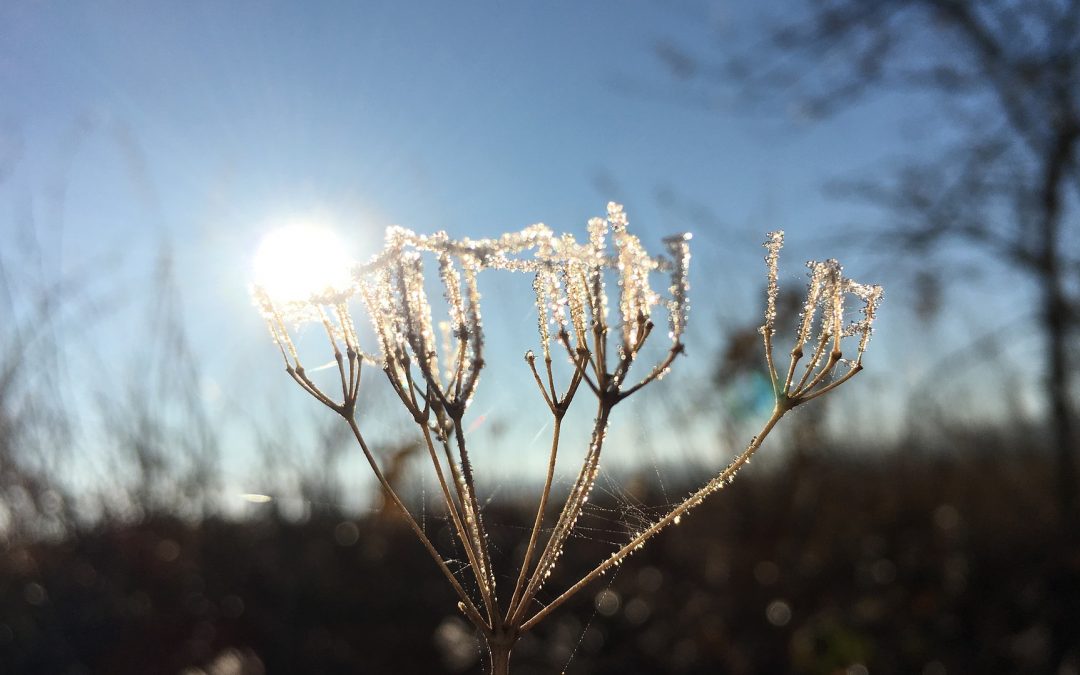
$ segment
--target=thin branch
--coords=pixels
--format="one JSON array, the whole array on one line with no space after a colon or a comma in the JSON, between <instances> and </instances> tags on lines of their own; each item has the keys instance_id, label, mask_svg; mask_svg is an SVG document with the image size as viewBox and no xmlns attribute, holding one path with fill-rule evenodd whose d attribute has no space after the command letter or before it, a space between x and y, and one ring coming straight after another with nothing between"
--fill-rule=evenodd
<instances>
[{"instance_id":1,"label":"thin branch","mask_svg":"<svg viewBox=\"0 0 1080 675\"><path fill-rule=\"evenodd\" d=\"M324 405L336 411L340 408L338 405L319 390L305 375L302 367L293 368L291 366L287 368L287 372L302 388Z\"/></svg>"},{"instance_id":2,"label":"thin branch","mask_svg":"<svg viewBox=\"0 0 1080 675\"><path fill-rule=\"evenodd\" d=\"M786 412L786 408L778 406L759 434L754 438L746 449L723 471L673 509L665 516L637 536L592 570L576 583L522 624L520 630L524 633L533 627L541 620L611 568L622 563L625 558L641 547L650 539L690 510L701 503L706 497L720 489L729 481L757 450L776 424Z\"/></svg>"},{"instance_id":3,"label":"thin branch","mask_svg":"<svg viewBox=\"0 0 1080 675\"><path fill-rule=\"evenodd\" d=\"M553 403L557 405L558 401L556 394L556 389L554 381L552 365L552 360L548 349L548 353L545 359L545 366L547 378L551 393Z\"/></svg>"},{"instance_id":4,"label":"thin branch","mask_svg":"<svg viewBox=\"0 0 1080 675\"><path fill-rule=\"evenodd\" d=\"M510 625L514 625L521 620L528 604L533 598L543 582L553 569L557 558L561 553L561 548L571 532L581 511L595 479L596 470L606 434L606 428L613 404L608 403L601 399L592 435L592 441L583 461L582 467L564 505L563 509L534 569L528 584L517 605L511 612Z\"/></svg>"},{"instance_id":5,"label":"thin branch","mask_svg":"<svg viewBox=\"0 0 1080 675\"><path fill-rule=\"evenodd\" d=\"M581 346L576 350L570 345L568 335L564 332L559 336L566 349L572 361L575 365L576 373L590 388L598 398L602 398L602 393L597 384L592 381L585 368L586 363L592 363L589 350Z\"/></svg>"},{"instance_id":6,"label":"thin branch","mask_svg":"<svg viewBox=\"0 0 1080 675\"><path fill-rule=\"evenodd\" d=\"M465 411L461 408L450 416L453 424L459 457L461 461L461 475L473 518L472 527L479 560L485 580L480 584L481 593L485 596L485 602L490 604L491 619L493 623L498 619L495 581L492 568L487 536L476 493L475 482L465 440L461 414Z\"/></svg>"},{"instance_id":7,"label":"thin branch","mask_svg":"<svg viewBox=\"0 0 1080 675\"><path fill-rule=\"evenodd\" d=\"M386 494L402 513L410 527L415 533L459 596L460 600L459 606L478 628L486 632L491 632L491 627L482 617L471 599L448 566L383 474L368 447L355 421L351 418L346 420L372 469Z\"/></svg>"},{"instance_id":8,"label":"thin branch","mask_svg":"<svg viewBox=\"0 0 1080 675\"><path fill-rule=\"evenodd\" d=\"M798 363L804 354L803 348L803 344L796 344L790 354L790 359L789 366L785 380L783 390L785 394L790 391L795 371Z\"/></svg>"},{"instance_id":9,"label":"thin branch","mask_svg":"<svg viewBox=\"0 0 1080 675\"><path fill-rule=\"evenodd\" d=\"M802 391L810 377L813 373L816 366L819 362L828 342L828 335L823 333L816 348L814 353L805 368L803 374L795 388L795 392Z\"/></svg>"},{"instance_id":10,"label":"thin branch","mask_svg":"<svg viewBox=\"0 0 1080 675\"><path fill-rule=\"evenodd\" d=\"M528 571L543 522L546 509L552 486L559 444L562 419L560 415L555 415L554 426L546 479L542 490L537 512L526 551L508 608L505 620L509 621L520 594L523 590Z\"/></svg>"},{"instance_id":11,"label":"thin branch","mask_svg":"<svg viewBox=\"0 0 1080 675\"><path fill-rule=\"evenodd\" d=\"M555 406L564 412L568 409L569 405L573 399L583 378L585 364L588 358L587 352L582 352L575 363L575 370L569 386L567 390L561 398L556 399Z\"/></svg>"},{"instance_id":12,"label":"thin branch","mask_svg":"<svg viewBox=\"0 0 1080 675\"><path fill-rule=\"evenodd\" d=\"M472 541L461 519L445 478L438 455L435 450L430 430L426 424L420 424L430 457L433 463L447 509L450 515L458 536L464 546L467 557L474 576L481 587L484 586L480 577L480 567L477 563L477 555ZM489 614L489 620L494 621L494 617L491 613L492 607L487 607Z\"/></svg>"},{"instance_id":13,"label":"thin branch","mask_svg":"<svg viewBox=\"0 0 1080 675\"><path fill-rule=\"evenodd\" d=\"M362 363L363 359L353 348L348 349L349 369L349 376L350 386L348 398L354 401L357 399L362 373Z\"/></svg>"},{"instance_id":14,"label":"thin branch","mask_svg":"<svg viewBox=\"0 0 1080 675\"><path fill-rule=\"evenodd\" d=\"M555 395L554 385L552 387L550 396L535 366L535 357L531 351L526 355L526 360L533 375L536 383L543 396L545 402L552 413L555 413L555 405L551 397ZM550 359L548 359L548 371L550 375Z\"/></svg>"},{"instance_id":15,"label":"thin branch","mask_svg":"<svg viewBox=\"0 0 1080 675\"><path fill-rule=\"evenodd\" d=\"M761 331L763 338L766 362L772 388L774 399L778 398L780 394L779 385L779 375L776 369L773 354L772 331L768 326L762 326Z\"/></svg>"},{"instance_id":16,"label":"thin branch","mask_svg":"<svg viewBox=\"0 0 1080 675\"><path fill-rule=\"evenodd\" d=\"M800 405L825 394L841 385L862 370L862 365L857 363L851 370L836 380L824 387L808 395L804 395L794 400L793 405Z\"/></svg>"},{"instance_id":17,"label":"thin branch","mask_svg":"<svg viewBox=\"0 0 1080 675\"><path fill-rule=\"evenodd\" d=\"M667 372L675 358L684 351L684 347L681 342L675 342L669 351L665 359L659 364L642 380L637 384L627 390L620 392L619 396L619 400L625 399L650 383L661 377Z\"/></svg>"},{"instance_id":18,"label":"thin branch","mask_svg":"<svg viewBox=\"0 0 1080 675\"><path fill-rule=\"evenodd\" d=\"M798 397L806 393L811 391L828 377L842 357L842 352L834 348L829 355L828 359L813 379L804 387L798 388L794 396Z\"/></svg>"}]
</instances>

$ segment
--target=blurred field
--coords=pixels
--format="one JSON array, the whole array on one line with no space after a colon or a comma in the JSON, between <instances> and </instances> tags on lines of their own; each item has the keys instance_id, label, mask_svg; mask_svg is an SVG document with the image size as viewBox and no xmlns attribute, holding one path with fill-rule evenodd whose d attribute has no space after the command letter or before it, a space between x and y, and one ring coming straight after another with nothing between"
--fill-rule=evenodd
<instances>
[{"instance_id":1,"label":"blurred field","mask_svg":"<svg viewBox=\"0 0 1080 675\"><path fill-rule=\"evenodd\" d=\"M1080 571L1080 545L1061 537L1054 524L1048 463L1037 448L1013 449L990 436L965 438L965 450L933 455L910 447L891 448L884 455L814 452L776 471L746 471L735 484L633 558L608 583L599 585L521 642L513 667L524 673L698 673L926 673L1055 672L1055 631L1076 616ZM268 507L264 517L235 521L211 518L196 526L162 516L123 525L91 528L56 542L13 545L0 560L0 673L162 673L307 673L478 672L480 647L453 608L455 599L411 534L387 518L353 521L323 508L304 522L290 522ZM499 503L487 512L497 546L506 554L529 519L528 512ZM569 545L563 570L585 569L610 551L603 543L581 538ZM1080 635L1067 623L1073 650ZM445 527L436 538L449 543Z\"/></svg>"}]
</instances>

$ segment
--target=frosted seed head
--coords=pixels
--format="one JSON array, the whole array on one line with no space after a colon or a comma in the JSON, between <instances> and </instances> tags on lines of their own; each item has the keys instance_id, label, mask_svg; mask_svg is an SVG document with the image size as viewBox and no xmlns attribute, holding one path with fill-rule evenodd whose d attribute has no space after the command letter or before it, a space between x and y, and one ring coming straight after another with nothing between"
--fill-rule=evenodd
<instances>
[{"instance_id":1,"label":"frosted seed head","mask_svg":"<svg viewBox=\"0 0 1080 675\"><path fill-rule=\"evenodd\" d=\"M620 205L613 203L608 204L608 221L611 227L616 253L615 267L618 272L620 292L619 305L622 322L623 345L627 351L634 351L635 337L648 321L652 308L659 300L659 296L653 292L649 284L649 275L657 266L657 262L650 258L637 237L630 234L627 229L628 220Z\"/></svg>"},{"instance_id":2,"label":"frosted seed head","mask_svg":"<svg viewBox=\"0 0 1080 675\"><path fill-rule=\"evenodd\" d=\"M601 257L606 246L605 240L607 232L607 222L604 218L594 217L589 219L587 226L591 251L592 256ZM594 266L597 263L593 261Z\"/></svg>"},{"instance_id":3,"label":"frosted seed head","mask_svg":"<svg viewBox=\"0 0 1080 675\"><path fill-rule=\"evenodd\" d=\"M767 249L768 253L765 257L768 272L767 291L767 302L764 325L761 330L768 338L775 334L776 307L779 290L778 279L778 265L779 253L783 245L784 231L778 230L769 233L763 246Z\"/></svg>"},{"instance_id":4,"label":"frosted seed head","mask_svg":"<svg viewBox=\"0 0 1080 675\"><path fill-rule=\"evenodd\" d=\"M664 242L672 258L669 264L671 269L669 292L670 296L668 303L669 323L669 337L674 342L678 342L684 332L688 319L690 306L688 296L689 291L688 274L690 258L690 248L689 244L693 234L687 233L665 238Z\"/></svg>"},{"instance_id":5,"label":"frosted seed head","mask_svg":"<svg viewBox=\"0 0 1080 675\"><path fill-rule=\"evenodd\" d=\"M378 353L365 356L403 383L408 368L419 368L438 385L459 379L461 403L470 401L483 365L483 332L477 276L480 271L492 268L533 274L540 350L549 359L552 336L574 341L576 349L589 349L591 328L606 336L609 300L606 273L617 279L623 356L633 356L649 329L654 306L661 303L669 313L669 336L677 344L684 332L689 308L687 275L690 235L681 235L664 240L670 258L650 256L639 239L628 231L628 219L621 205L611 202L604 218L589 219L583 244L568 234L557 236L542 222L492 239L451 239L444 231L425 236L399 226L386 228L384 249L366 262L346 265L346 281L287 304L273 299L265 289L253 288L251 297L266 320L272 338L286 354L296 355L287 330L293 323L320 321L334 341L354 353L362 355L349 303L355 295L370 319ZM426 288L425 256L435 260L449 321L433 325L431 301ZM670 273L667 298L652 290L650 275L655 272Z\"/></svg>"}]
</instances>

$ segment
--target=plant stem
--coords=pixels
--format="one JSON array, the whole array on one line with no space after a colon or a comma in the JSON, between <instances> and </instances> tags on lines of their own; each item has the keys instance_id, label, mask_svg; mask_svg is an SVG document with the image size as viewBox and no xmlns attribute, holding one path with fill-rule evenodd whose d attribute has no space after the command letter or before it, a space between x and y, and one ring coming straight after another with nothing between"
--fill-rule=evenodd
<instances>
[{"instance_id":1,"label":"plant stem","mask_svg":"<svg viewBox=\"0 0 1080 675\"><path fill-rule=\"evenodd\" d=\"M510 617L508 613L512 613L524 586L542 525L552 485L558 450L562 417L557 415L554 420L554 426L551 451L549 457L547 474L535 520L517 581L509 604L507 621Z\"/></svg>"},{"instance_id":2,"label":"plant stem","mask_svg":"<svg viewBox=\"0 0 1080 675\"><path fill-rule=\"evenodd\" d=\"M606 435L606 428L612 407L611 403L601 400L594 426L591 443L578 476L530 579L516 606L511 608L509 624L516 625L522 620L529 605L561 553L561 548L575 525L596 477L596 468Z\"/></svg>"},{"instance_id":3,"label":"plant stem","mask_svg":"<svg viewBox=\"0 0 1080 675\"><path fill-rule=\"evenodd\" d=\"M430 430L426 424L420 424L421 429L443 493L446 506L453 522L455 529L462 544L474 575L482 589L484 583L480 577L480 570L473 544L456 507L443 473L438 455L435 450ZM492 612L494 608L489 604L489 600L485 595L484 600L489 616L489 620L493 620Z\"/></svg>"},{"instance_id":4,"label":"plant stem","mask_svg":"<svg viewBox=\"0 0 1080 675\"><path fill-rule=\"evenodd\" d=\"M490 660L490 675L509 675L509 667L512 649L516 641L516 638L512 638L504 634L496 634L487 639L487 644Z\"/></svg>"},{"instance_id":5,"label":"plant stem","mask_svg":"<svg viewBox=\"0 0 1080 675\"><path fill-rule=\"evenodd\" d=\"M376 462L365 441L354 419L346 418L348 424L385 493L402 513L410 527L415 533L459 596L461 609L477 627L483 630L490 629L486 621L482 618L473 602L447 565L445 561L431 542L387 480Z\"/></svg>"},{"instance_id":6,"label":"plant stem","mask_svg":"<svg viewBox=\"0 0 1080 675\"><path fill-rule=\"evenodd\" d=\"M587 585L602 575L609 569L618 564L660 531L700 503L707 496L720 488L747 462L788 409L778 405L760 433L754 438L746 449L723 471L673 509L665 516L641 533L586 575L579 581L521 625L520 631L524 632L530 629L551 612Z\"/></svg>"},{"instance_id":7,"label":"plant stem","mask_svg":"<svg viewBox=\"0 0 1080 675\"><path fill-rule=\"evenodd\" d=\"M475 551L481 566L477 571L477 578L481 593L488 608L490 623L493 628L500 619L497 609L495 578L491 568L491 561L487 535L483 522L467 448L461 415L464 411L463 407L457 414L451 416L461 465L461 472L467 494L462 496L468 500L473 519L471 525Z\"/></svg>"}]
</instances>

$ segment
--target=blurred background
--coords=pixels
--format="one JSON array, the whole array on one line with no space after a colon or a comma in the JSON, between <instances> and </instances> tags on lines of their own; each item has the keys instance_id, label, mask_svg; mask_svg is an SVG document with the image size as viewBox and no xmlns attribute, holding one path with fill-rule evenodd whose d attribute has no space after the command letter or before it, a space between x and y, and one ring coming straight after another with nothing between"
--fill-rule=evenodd
<instances>
[{"instance_id":1,"label":"blurred background","mask_svg":"<svg viewBox=\"0 0 1080 675\"><path fill-rule=\"evenodd\" d=\"M804 261L836 256L855 280L886 285L886 298L863 372L844 388L789 415L736 483L541 625L517 647L516 673L1080 673L1080 513L1077 502L1077 312L1080 299L1080 2L1065 0L802 0L790 2L465 3L79 3L13 0L0 5L0 673L481 673L483 652L427 555L382 500L345 427L290 382L247 293L253 254L264 234L283 224L312 223L335 229L358 260L376 253L387 225L488 237L541 221L579 236L610 199L626 204L632 228L653 252L668 233L694 232L688 355L665 380L615 412L598 491L550 589L572 583L645 521L723 467L767 418L771 403L757 333L764 302L763 234L785 228L781 307L792 321L806 282ZM480 279L490 355L473 413L475 459L488 525L508 578L521 552L546 466L547 415L520 355L537 344L528 280ZM410 422L377 377L368 377L360 418L388 472L438 545L452 545ZM585 410L567 447L555 488L567 488L588 437Z\"/></svg>"}]
</instances>

